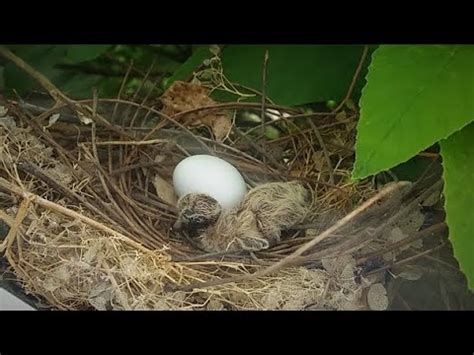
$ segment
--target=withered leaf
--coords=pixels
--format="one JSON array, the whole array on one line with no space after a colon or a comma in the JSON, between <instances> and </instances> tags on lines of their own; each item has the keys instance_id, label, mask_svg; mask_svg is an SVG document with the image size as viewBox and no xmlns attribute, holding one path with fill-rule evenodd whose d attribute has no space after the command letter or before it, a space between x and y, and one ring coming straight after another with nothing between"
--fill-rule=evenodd
<instances>
[{"instance_id":1,"label":"withered leaf","mask_svg":"<svg viewBox=\"0 0 474 355\"><path fill-rule=\"evenodd\" d=\"M212 106L217 104L213 99L209 97L209 90L200 84L175 81L170 87L162 96L161 99L163 106L162 112L171 117L179 113L196 109L203 107ZM185 125L191 127L203 125L208 126L212 131L217 141L221 141L226 138L230 131L232 125L232 121L226 111L222 110L204 111L193 112L181 117L180 122Z\"/></svg>"},{"instance_id":2,"label":"withered leaf","mask_svg":"<svg viewBox=\"0 0 474 355\"><path fill-rule=\"evenodd\" d=\"M212 123L211 128L215 137L217 141L223 141L228 135L229 134L232 127L232 123L229 117L225 115L221 115L221 116L216 117Z\"/></svg>"},{"instance_id":3,"label":"withered leaf","mask_svg":"<svg viewBox=\"0 0 474 355\"><path fill-rule=\"evenodd\" d=\"M153 179L153 184L155 188L157 195L164 201L172 205L175 205L177 201L173 186L163 178L159 175L155 175Z\"/></svg>"}]
</instances>

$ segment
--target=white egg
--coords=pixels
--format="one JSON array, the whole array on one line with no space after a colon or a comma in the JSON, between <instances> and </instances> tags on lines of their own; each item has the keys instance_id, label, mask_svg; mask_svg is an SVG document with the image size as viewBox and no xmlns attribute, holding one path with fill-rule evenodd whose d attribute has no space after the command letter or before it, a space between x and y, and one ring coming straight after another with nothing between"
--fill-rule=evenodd
<instances>
[{"instance_id":1,"label":"white egg","mask_svg":"<svg viewBox=\"0 0 474 355\"><path fill-rule=\"evenodd\" d=\"M242 176L236 168L225 160L209 155L195 155L184 159L177 165L173 173L173 183L176 194L180 197L190 193L201 193L206 194L216 199L224 209L229 209L237 206L243 199L247 192L247 186Z\"/></svg>"}]
</instances>

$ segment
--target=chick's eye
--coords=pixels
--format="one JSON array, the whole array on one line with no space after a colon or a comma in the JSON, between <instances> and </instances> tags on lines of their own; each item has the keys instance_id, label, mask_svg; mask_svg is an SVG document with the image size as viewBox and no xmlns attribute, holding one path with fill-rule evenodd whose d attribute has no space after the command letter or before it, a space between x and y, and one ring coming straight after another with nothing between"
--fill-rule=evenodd
<instances>
[{"instance_id":1,"label":"chick's eye","mask_svg":"<svg viewBox=\"0 0 474 355\"><path fill-rule=\"evenodd\" d=\"M204 218L201 216L194 215L189 218L190 222L195 224L199 224L204 222Z\"/></svg>"},{"instance_id":2,"label":"chick's eye","mask_svg":"<svg viewBox=\"0 0 474 355\"><path fill-rule=\"evenodd\" d=\"M182 216L187 219L192 219L193 215L193 211L189 210L190 209L186 209L182 211Z\"/></svg>"}]
</instances>

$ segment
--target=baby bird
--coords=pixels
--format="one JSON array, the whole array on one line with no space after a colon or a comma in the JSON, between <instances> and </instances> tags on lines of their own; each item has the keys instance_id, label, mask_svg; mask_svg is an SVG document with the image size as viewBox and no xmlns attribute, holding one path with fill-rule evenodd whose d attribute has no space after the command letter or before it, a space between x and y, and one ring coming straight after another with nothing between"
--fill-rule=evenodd
<instances>
[{"instance_id":1,"label":"baby bird","mask_svg":"<svg viewBox=\"0 0 474 355\"><path fill-rule=\"evenodd\" d=\"M176 222L173 226L173 230L180 231L184 229L193 237L201 234L208 227L216 223L221 213L222 209L218 201L209 195L193 193L194 194L188 194L179 199L177 205L178 211L178 217Z\"/></svg>"},{"instance_id":2,"label":"baby bird","mask_svg":"<svg viewBox=\"0 0 474 355\"><path fill-rule=\"evenodd\" d=\"M203 248L211 252L236 251L247 250L254 251L266 249L280 241L281 231L301 222L304 220L309 211L309 192L299 182L287 182L285 183L269 183L260 185L250 191L243 200L239 207L223 211L216 200L206 195L200 194L190 194L185 196L178 201L179 216L176 224L178 228L183 226L194 232Z\"/></svg>"}]
</instances>

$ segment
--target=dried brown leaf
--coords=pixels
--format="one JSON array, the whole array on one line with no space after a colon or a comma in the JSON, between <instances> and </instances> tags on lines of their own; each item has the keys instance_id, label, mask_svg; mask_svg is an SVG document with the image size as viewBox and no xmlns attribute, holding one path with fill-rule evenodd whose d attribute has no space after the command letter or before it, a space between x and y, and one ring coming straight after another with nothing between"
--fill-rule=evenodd
<instances>
[{"instance_id":1,"label":"dried brown leaf","mask_svg":"<svg viewBox=\"0 0 474 355\"><path fill-rule=\"evenodd\" d=\"M213 99L209 97L209 90L201 85L194 83L189 83L177 81L162 95L161 99L163 106L162 112L171 117L179 113L203 107L215 105L216 103ZM210 127L217 141L221 141L226 138L230 131L232 124L231 120L224 110L218 111L207 111L195 112L182 117L182 123L190 127L204 125Z\"/></svg>"},{"instance_id":2,"label":"dried brown leaf","mask_svg":"<svg viewBox=\"0 0 474 355\"><path fill-rule=\"evenodd\" d=\"M226 115L221 115L217 117L216 117L211 126L214 135L217 141L218 141L222 142L229 134L232 127L232 123L230 118Z\"/></svg>"},{"instance_id":3,"label":"dried brown leaf","mask_svg":"<svg viewBox=\"0 0 474 355\"><path fill-rule=\"evenodd\" d=\"M155 175L153 179L153 184L155 188L157 195L164 201L172 205L175 205L177 201L177 197L176 197L173 186L167 181L159 175Z\"/></svg>"}]
</instances>

